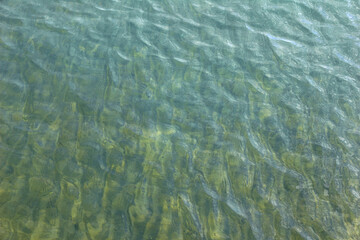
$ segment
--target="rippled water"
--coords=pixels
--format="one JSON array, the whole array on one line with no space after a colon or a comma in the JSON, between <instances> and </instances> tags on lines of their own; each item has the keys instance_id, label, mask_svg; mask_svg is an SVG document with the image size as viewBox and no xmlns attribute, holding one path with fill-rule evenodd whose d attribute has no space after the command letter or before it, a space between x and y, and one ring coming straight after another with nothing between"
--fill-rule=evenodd
<instances>
[{"instance_id":1,"label":"rippled water","mask_svg":"<svg viewBox=\"0 0 360 240\"><path fill-rule=\"evenodd\" d=\"M123 0L37 1L1 0L0 5L0 239L360 239L360 181L360 5L358 0L338 1L279 1L170 0L127 1Z\"/></svg>"}]
</instances>

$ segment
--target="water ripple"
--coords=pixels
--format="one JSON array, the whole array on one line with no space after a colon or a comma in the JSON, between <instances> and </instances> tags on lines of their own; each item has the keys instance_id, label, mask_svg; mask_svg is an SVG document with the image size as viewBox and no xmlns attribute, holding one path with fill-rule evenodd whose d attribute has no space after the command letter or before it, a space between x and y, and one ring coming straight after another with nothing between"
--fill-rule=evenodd
<instances>
[{"instance_id":1,"label":"water ripple","mask_svg":"<svg viewBox=\"0 0 360 240\"><path fill-rule=\"evenodd\" d=\"M317 1L221 1L106 1L4 1L0 7L0 204L0 238L58 238L81 239L86 238L183 239L296 239L358 239L360 188L359 184L360 124L359 25L359 1L333 1L324 3Z\"/></svg>"}]
</instances>

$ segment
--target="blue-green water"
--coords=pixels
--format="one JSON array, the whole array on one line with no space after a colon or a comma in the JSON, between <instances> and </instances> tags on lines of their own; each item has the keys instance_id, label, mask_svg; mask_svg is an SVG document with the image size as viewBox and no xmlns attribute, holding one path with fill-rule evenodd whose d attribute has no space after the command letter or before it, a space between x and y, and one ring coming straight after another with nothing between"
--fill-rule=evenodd
<instances>
[{"instance_id":1,"label":"blue-green water","mask_svg":"<svg viewBox=\"0 0 360 240\"><path fill-rule=\"evenodd\" d=\"M118 0L108 1L82 0L77 1L1 0L0 5L0 239L360 239L360 4L358 0L336 1L284 1L215 1L161 0L133 1Z\"/></svg>"}]
</instances>

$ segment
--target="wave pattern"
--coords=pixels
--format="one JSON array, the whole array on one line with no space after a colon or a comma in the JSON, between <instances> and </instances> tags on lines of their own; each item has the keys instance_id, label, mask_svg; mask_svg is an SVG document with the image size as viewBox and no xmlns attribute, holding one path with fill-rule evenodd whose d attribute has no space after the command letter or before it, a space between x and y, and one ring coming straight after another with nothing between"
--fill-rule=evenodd
<instances>
[{"instance_id":1,"label":"wave pattern","mask_svg":"<svg viewBox=\"0 0 360 240\"><path fill-rule=\"evenodd\" d=\"M12 1L2 0L0 7L0 239L356 239L360 238L360 186L359 181L360 159L360 37L360 6L358 1L269 1L186 1L164 0L128 1L122 0L104 1Z\"/></svg>"}]
</instances>

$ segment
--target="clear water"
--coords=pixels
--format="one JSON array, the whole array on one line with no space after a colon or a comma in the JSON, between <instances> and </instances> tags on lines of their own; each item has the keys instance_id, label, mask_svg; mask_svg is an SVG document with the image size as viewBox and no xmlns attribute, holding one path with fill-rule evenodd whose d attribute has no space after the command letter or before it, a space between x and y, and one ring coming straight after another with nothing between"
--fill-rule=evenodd
<instances>
[{"instance_id":1,"label":"clear water","mask_svg":"<svg viewBox=\"0 0 360 240\"><path fill-rule=\"evenodd\" d=\"M119 0L107 1L83 0L78 1L2 0L0 4L0 239L360 239L360 34L360 5L358 0L338 1L297 0L247 1L202 0L134 1Z\"/></svg>"}]
</instances>

